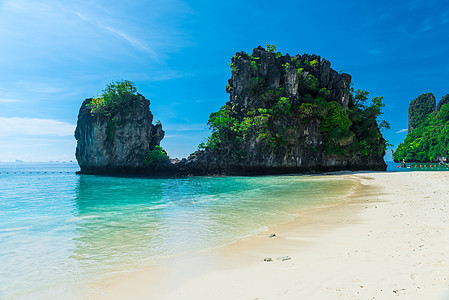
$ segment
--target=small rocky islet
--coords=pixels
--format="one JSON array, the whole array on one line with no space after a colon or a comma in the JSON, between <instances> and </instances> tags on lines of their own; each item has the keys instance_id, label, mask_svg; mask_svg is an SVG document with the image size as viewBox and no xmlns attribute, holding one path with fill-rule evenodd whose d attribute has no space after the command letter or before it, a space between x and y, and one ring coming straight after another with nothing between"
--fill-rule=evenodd
<instances>
[{"instance_id":1,"label":"small rocky islet","mask_svg":"<svg viewBox=\"0 0 449 300\"><path fill-rule=\"evenodd\" d=\"M383 106L382 97L374 97L368 102L368 92L352 89L351 75L333 70L329 61L318 56L305 54L292 56L278 52L272 44L265 49L259 45L252 53L238 52L233 56L231 65L232 75L226 88L231 98L220 110L211 114L208 123L212 133L206 142L200 144L197 151L182 160L170 160L168 155L159 145L165 134L159 121L153 125L153 116L149 108L151 102L141 95L130 82L125 81L109 84L100 97L86 99L80 108L75 135L77 142L76 155L82 174L139 175L157 176L282 174L304 172L320 172L342 170L386 170L384 159L386 142L381 133L382 126L388 126L386 122L378 123L377 119Z\"/></svg>"}]
</instances>

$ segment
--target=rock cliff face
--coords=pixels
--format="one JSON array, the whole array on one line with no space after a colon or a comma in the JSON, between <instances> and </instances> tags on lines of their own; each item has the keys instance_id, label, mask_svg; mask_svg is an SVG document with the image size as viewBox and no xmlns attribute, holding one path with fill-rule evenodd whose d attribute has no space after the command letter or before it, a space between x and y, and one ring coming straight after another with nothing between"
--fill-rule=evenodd
<instances>
[{"instance_id":1,"label":"rock cliff face","mask_svg":"<svg viewBox=\"0 0 449 300\"><path fill-rule=\"evenodd\" d=\"M435 96L431 93L427 93L419 96L411 101L409 105L408 118L408 132L410 133L420 124L427 118L429 114L433 113L435 111L436 103Z\"/></svg>"},{"instance_id":2,"label":"rock cliff face","mask_svg":"<svg viewBox=\"0 0 449 300\"><path fill-rule=\"evenodd\" d=\"M152 125L153 117L149 107L151 101L144 99L134 108L117 114L113 118L109 116L95 115L91 114L91 109L89 105L93 99L86 99L80 108L75 135L77 141L76 156L81 169L81 173L88 174L116 174L139 173L151 173L151 171L143 162L143 156L157 145L159 145L164 136L164 132L161 124Z\"/></svg>"},{"instance_id":3,"label":"rock cliff face","mask_svg":"<svg viewBox=\"0 0 449 300\"><path fill-rule=\"evenodd\" d=\"M243 52L237 53L232 59L232 76L226 89L230 96L230 101L217 113L209 124L228 122L221 130L218 130L210 137L219 141L218 146L210 145L203 151L198 151L178 164L179 173L208 174L265 174L356 169L385 170L386 165L383 159L385 141L381 135L375 118L366 120L359 124L353 120L351 130L333 131L334 137L329 134L330 128L323 129L323 118L320 114L331 114L331 110L339 118L346 122L344 116L350 101L350 91L351 75L343 73L339 73L330 68L330 62L315 55L298 55L292 56L269 52L260 46L250 55ZM375 140L370 142L365 153L361 155L360 150L364 137L357 133L357 126L371 127L376 136ZM333 144L343 151L329 151ZM349 150L351 145L361 145L358 149ZM342 125L335 123L328 127ZM332 118L327 116L327 123Z\"/></svg>"}]
</instances>

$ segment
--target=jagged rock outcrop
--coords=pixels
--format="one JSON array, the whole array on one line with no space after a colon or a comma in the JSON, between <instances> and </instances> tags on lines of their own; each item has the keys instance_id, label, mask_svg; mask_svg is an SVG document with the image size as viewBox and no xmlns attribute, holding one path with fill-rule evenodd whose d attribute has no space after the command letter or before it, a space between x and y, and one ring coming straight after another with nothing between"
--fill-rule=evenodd
<instances>
[{"instance_id":1,"label":"jagged rock outcrop","mask_svg":"<svg viewBox=\"0 0 449 300\"><path fill-rule=\"evenodd\" d=\"M355 169L386 170L386 165L383 159L385 152L385 141L380 133L375 117L361 120L353 119L351 129L329 120L337 119L346 124L351 123L346 115L351 95L350 90L351 76L331 69L330 62L316 55L297 55L293 56L270 52L259 46L251 55L244 52L236 53L232 59L232 76L226 89L230 96L230 101L218 112L211 116L210 124L223 127L214 131L210 139L209 146L204 150L195 152L187 159L182 160L177 166L180 173L201 175L208 174L267 174ZM368 142L363 131L369 127L375 138ZM341 133L332 130L332 126L341 127ZM332 151L333 143L338 151Z\"/></svg>"},{"instance_id":2,"label":"jagged rock outcrop","mask_svg":"<svg viewBox=\"0 0 449 300\"><path fill-rule=\"evenodd\" d=\"M296 55L292 57L288 54L282 56L276 57L276 53L267 52L263 47L259 46L253 50L253 54L249 56L244 52L236 53L232 59L232 66L233 70L237 70L229 80L228 91L231 95L231 101L247 107L252 105L256 102L260 102L260 98L254 93L254 78L258 78L262 82L257 82L257 88L265 91L270 90L274 91L284 87L287 97L296 101L300 98L307 87L306 79L308 75L313 75L317 80L318 89L325 88L330 92L325 98L329 101L337 101L345 109L347 108L350 94L349 92L351 80L351 75L344 73L340 74L334 70L330 68L330 62L315 55ZM298 73L299 68L303 69L302 72ZM251 57L258 58L257 62Z\"/></svg>"},{"instance_id":3,"label":"jagged rock outcrop","mask_svg":"<svg viewBox=\"0 0 449 300\"><path fill-rule=\"evenodd\" d=\"M435 96L431 93L427 93L419 96L411 101L409 105L408 118L408 132L410 133L426 119L429 115L435 111L436 103Z\"/></svg>"},{"instance_id":4,"label":"jagged rock outcrop","mask_svg":"<svg viewBox=\"0 0 449 300\"><path fill-rule=\"evenodd\" d=\"M149 108L150 102L142 97L142 100L134 106L126 110L119 112L113 116L107 116L96 114L92 114L90 104L93 99L86 99L83 103L79 111L77 126L75 132L75 137L77 141L76 158L81 169L81 173L88 174L116 174L153 173L155 168L150 168L144 164L143 157L146 153L160 143L164 136L164 132L161 124L152 125L153 116Z\"/></svg>"}]
</instances>

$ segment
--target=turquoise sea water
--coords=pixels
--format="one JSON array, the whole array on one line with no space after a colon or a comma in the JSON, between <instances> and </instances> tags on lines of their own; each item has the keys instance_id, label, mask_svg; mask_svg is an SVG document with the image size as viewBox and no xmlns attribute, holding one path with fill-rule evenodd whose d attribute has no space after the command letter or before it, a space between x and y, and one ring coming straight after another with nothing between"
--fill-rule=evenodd
<instances>
[{"instance_id":1,"label":"turquoise sea water","mask_svg":"<svg viewBox=\"0 0 449 300\"><path fill-rule=\"evenodd\" d=\"M168 256L190 253L224 245L244 236L258 232L268 225L294 219L301 209L341 200L342 196L349 191L353 183L340 177L302 176L224 177L201 177L176 179L124 178L82 175L75 175L78 165L57 163L50 164L0 163L0 299L65 299L76 298L78 292L88 281L118 269L134 266L137 262L154 263Z\"/></svg>"}]
</instances>

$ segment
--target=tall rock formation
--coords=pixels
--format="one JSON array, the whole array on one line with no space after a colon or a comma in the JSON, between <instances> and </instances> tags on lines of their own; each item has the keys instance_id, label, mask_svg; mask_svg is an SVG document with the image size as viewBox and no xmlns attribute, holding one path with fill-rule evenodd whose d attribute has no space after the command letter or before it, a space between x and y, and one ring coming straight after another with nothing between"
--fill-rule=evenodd
<instances>
[{"instance_id":1,"label":"tall rock formation","mask_svg":"<svg viewBox=\"0 0 449 300\"><path fill-rule=\"evenodd\" d=\"M435 96L431 93L427 93L419 96L411 101L409 105L408 118L408 132L410 133L424 121L429 115L435 111L436 103Z\"/></svg>"},{"instance_id":2,"label":"tall rock formation","mask_svg":"<svg viewBox=\"0 0 449 300\"><path fill-rule=\"evenodd\" d=\"M140 173L150 173L153 171L145 165L143 158L148 151L159 145L164 136L164 132L161 124L152 125L153 116L149 108L151 102L140 95L141 100L132 107L119 112L113 116L107 116L96 114L92 114L90 105L93 99L86 99L83 103L79 111L77 126L75 132L75 137L77 141L76 156L81 169L81 173L88 174L117 174Z\"/></svg>"},{"instance_id":3,"label":"tall rock formation","mask_svg":"<svg viewBox=\"0 0 449 300\"><path fill-rule=\"evenodd\" d=\"M375 117L366 116L350 120L348 109L352 104L350 90L351 76L331 69L330 62L316 55L297 55L293 56L270 52L260 46L253 50L252 54L241 52L235 54L231 62L232 76L226 89L230 96L230 101L216 113L212 114L209 123L213 131L205 150L198 151L178 164L181 173L210 174L264 174L357 169L386 170L386 165L383 159L385 152L385 141L380 133ZM350 114L358 113L354 108Z\"/></svg>"}]
</instances>

